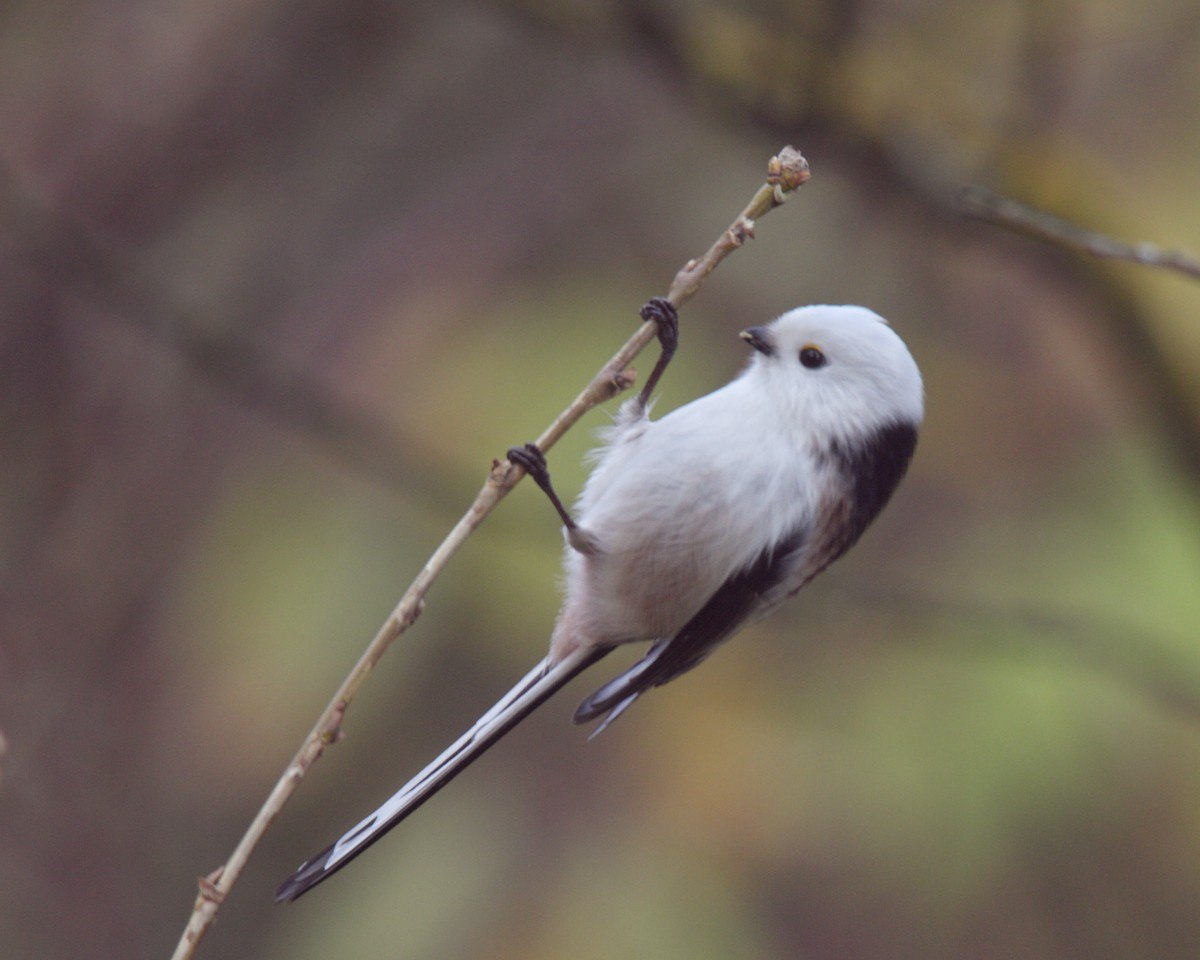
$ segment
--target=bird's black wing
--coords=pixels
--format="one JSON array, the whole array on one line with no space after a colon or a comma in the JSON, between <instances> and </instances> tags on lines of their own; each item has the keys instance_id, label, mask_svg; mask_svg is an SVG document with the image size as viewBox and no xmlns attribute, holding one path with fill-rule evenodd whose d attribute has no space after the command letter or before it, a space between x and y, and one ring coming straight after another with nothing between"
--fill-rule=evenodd
<instances>
[{"instance_id":1,"label":"bird's black wing","mask_svg":"<svg viewBox=\"0 0 1200 960\"><path fill-rule=\"evenodd\" d=\"M585 723L610 710L609 715L596 732L602 730L646 690L666 683L699 664L740 626L761 596L782 581L793 569L795 560L807 537L807 530L799 530L760 554L748 565L724 582L701 609L674 636L656 641L643 658L622 674L607 683L582 702L574 715L575 723Z\"/></svg>"},{"instance_id":2,"label":"bird's black wing","mask_svg":"<svg viewBox=\"0 0 1200 960\"><path fill-rule=\"evenodd\" d=\"M751 611L756 601L794 572L797 560L807 565L799 584L809 581L852 546L890 498L907 469L917 442L917 426L907 422L887 423L855 445L833 440L819 455L820 459L833 464L844 482L844 494L826 506L819 527L798 529L729 578L675 636L658 640L638 663L591 695L578 707L573 720L581 724L610 711L596 732L604 729L644 691L668 682L698 664L739 627Z\"/></svg>"}]
</instances>

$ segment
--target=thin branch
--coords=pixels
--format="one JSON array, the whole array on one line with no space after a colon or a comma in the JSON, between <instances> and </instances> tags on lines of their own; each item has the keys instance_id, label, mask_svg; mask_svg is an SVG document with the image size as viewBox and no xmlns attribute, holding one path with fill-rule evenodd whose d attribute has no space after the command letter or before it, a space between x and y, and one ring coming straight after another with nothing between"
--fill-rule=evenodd
<instances>
[{"instance_id":1,"label":"thin branch","mask_svg":"<svg viewBox=\"0 0 1200 960\"><path fill-rule=\"evenodd\" d=\"M447 562L525 472L506 461L496 461L475 500L426 563L343 682L285 770L225 864L201 879L193 910L174 953L173 960L191 959L254 848L324 748L340 739L342 722L350 703L388 647L415 622L424 608L426 594ZM769 161L767 182L759 189L745 209L702 257L688 262L674 278L667 297L677 307L690 299L720 262L754 235L755 220L786 201L787 197L809 179L808 164L799 152L788 146ZM588 411L631 386L635 374L627 365L655 337L655 325L647 321L635 332L564 411L543 432L536 443L545 452Z\"/></svg>"},{"instance_id":2,"label":"thin branch","mask_svg":"<svg viewBox=\"0 0 1200 960\"><path fill-rule=\"evenodd\" d=\"M1164 249L1147 242L1129 244L1079 226L977 186L969 186L960 193L957 200L958 209L968 216L1041 239L1085 252L1097 258L1122 260L1178 272L1200 281L1200 259L1185 251Z\"/></svg>"}]
</instances>

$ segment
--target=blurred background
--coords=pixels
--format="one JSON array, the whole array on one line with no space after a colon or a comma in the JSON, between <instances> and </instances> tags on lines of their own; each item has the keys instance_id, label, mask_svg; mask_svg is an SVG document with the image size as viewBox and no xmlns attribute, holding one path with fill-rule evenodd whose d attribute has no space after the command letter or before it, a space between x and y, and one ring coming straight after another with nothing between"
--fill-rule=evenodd
<instances>
[{"instance_id":1,"label":"blurred background","mask_svg":"<svg viewBox=\"0 0 1200 960\"><path fill-rule=\"evenodd\" d=\"M519 486L435 584L425 615L381 663L347 717L344 740L316 765L251 861L197 955L210 958L1194 958L1200 928L1200 283L1152 268L1097 262L962 216L954 198L973 182L1122 238L1200 250L1200 7L1190 1L922 0L512 0L508 3L236 0L8 0L0 11L0 733L0 942L7 958L165 958L191 910L196 878L221 864L346 671L507 446L534 437L635 327L637 308L717 236L754 192L773 152L792 142L811 160L813 179L684 309L681 353L661 387L660 414L727 381L746 359L737 331L804 302L862 302L890 318L924 369L930 412L909 480L859 546L793 603L591 741L568 721L577 701L622 664L578 681L351 869L293 906L272 906L276 883L386 797L541 656L558 603L559 526L533 485ZM594 411L549 457L560 491L573 497L603 411Z\"/></svg>"}]
</instances>

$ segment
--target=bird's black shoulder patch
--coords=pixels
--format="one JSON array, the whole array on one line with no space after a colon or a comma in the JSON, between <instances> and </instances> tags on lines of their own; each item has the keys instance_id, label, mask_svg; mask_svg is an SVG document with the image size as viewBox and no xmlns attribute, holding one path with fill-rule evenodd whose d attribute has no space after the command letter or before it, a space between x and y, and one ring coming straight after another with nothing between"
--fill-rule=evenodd
<instances>
[{"instance_id":1,"label":"bird's black shoulder patch","mask_svg":"<svg viewBox=\"0 0 1200 960\"><path fill-rule=\"evenodd\" d=\"M815 453L819 461L832 466L841 477L843 490L822 542L820 530L797 529L730 577L674 637L657 640L642 659L582 702L573 719L578 723L593 719L607 711L613 711L600 730L644 691L666 683L697 665L744 622L758 599L795 571L795 559L815 535L818 539L805 583L849 549L889 500L906 471L917 443L917 429L912 423L895 423L884 426L856 444L835 440Z\"/></svg>"},{"instance_id":2,"label":"bird's black shoulder patch","mask_svg":"<svg viewBox=\"0 0 1200 960\"><path fill-rule=\"evenodd\" d=\"M848 513L836 554L840 555L852 546L887 503L907 471L917 444L918 432L914 423L894 422L878 429L861 442L853 443L834 439L824 453L835 462L845 482L849 497Z\"/></svg>"}]
</instances>

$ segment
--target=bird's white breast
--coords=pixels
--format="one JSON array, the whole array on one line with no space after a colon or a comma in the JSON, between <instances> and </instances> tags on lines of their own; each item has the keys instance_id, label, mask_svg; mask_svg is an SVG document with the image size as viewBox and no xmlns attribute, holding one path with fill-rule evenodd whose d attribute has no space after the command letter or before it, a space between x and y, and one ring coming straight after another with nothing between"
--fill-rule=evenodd
<instances>
[{"instance_id":1,"label":"bird's white breast","mask_svg":"<svg viewBox=\"0 0 1200 960\"><path fill-rule=\"evenodd\" d=\"M576 506L579 523L599 539L603 552L588 557L567 550L567 596L560 625L579 635L571 646L672 636L706 603L725 580L800 527L811 524L817 505L817 466L800 430L786 424L743 377L655 422L637 421L614 432Z\"/></svg>"}]
</instances>

